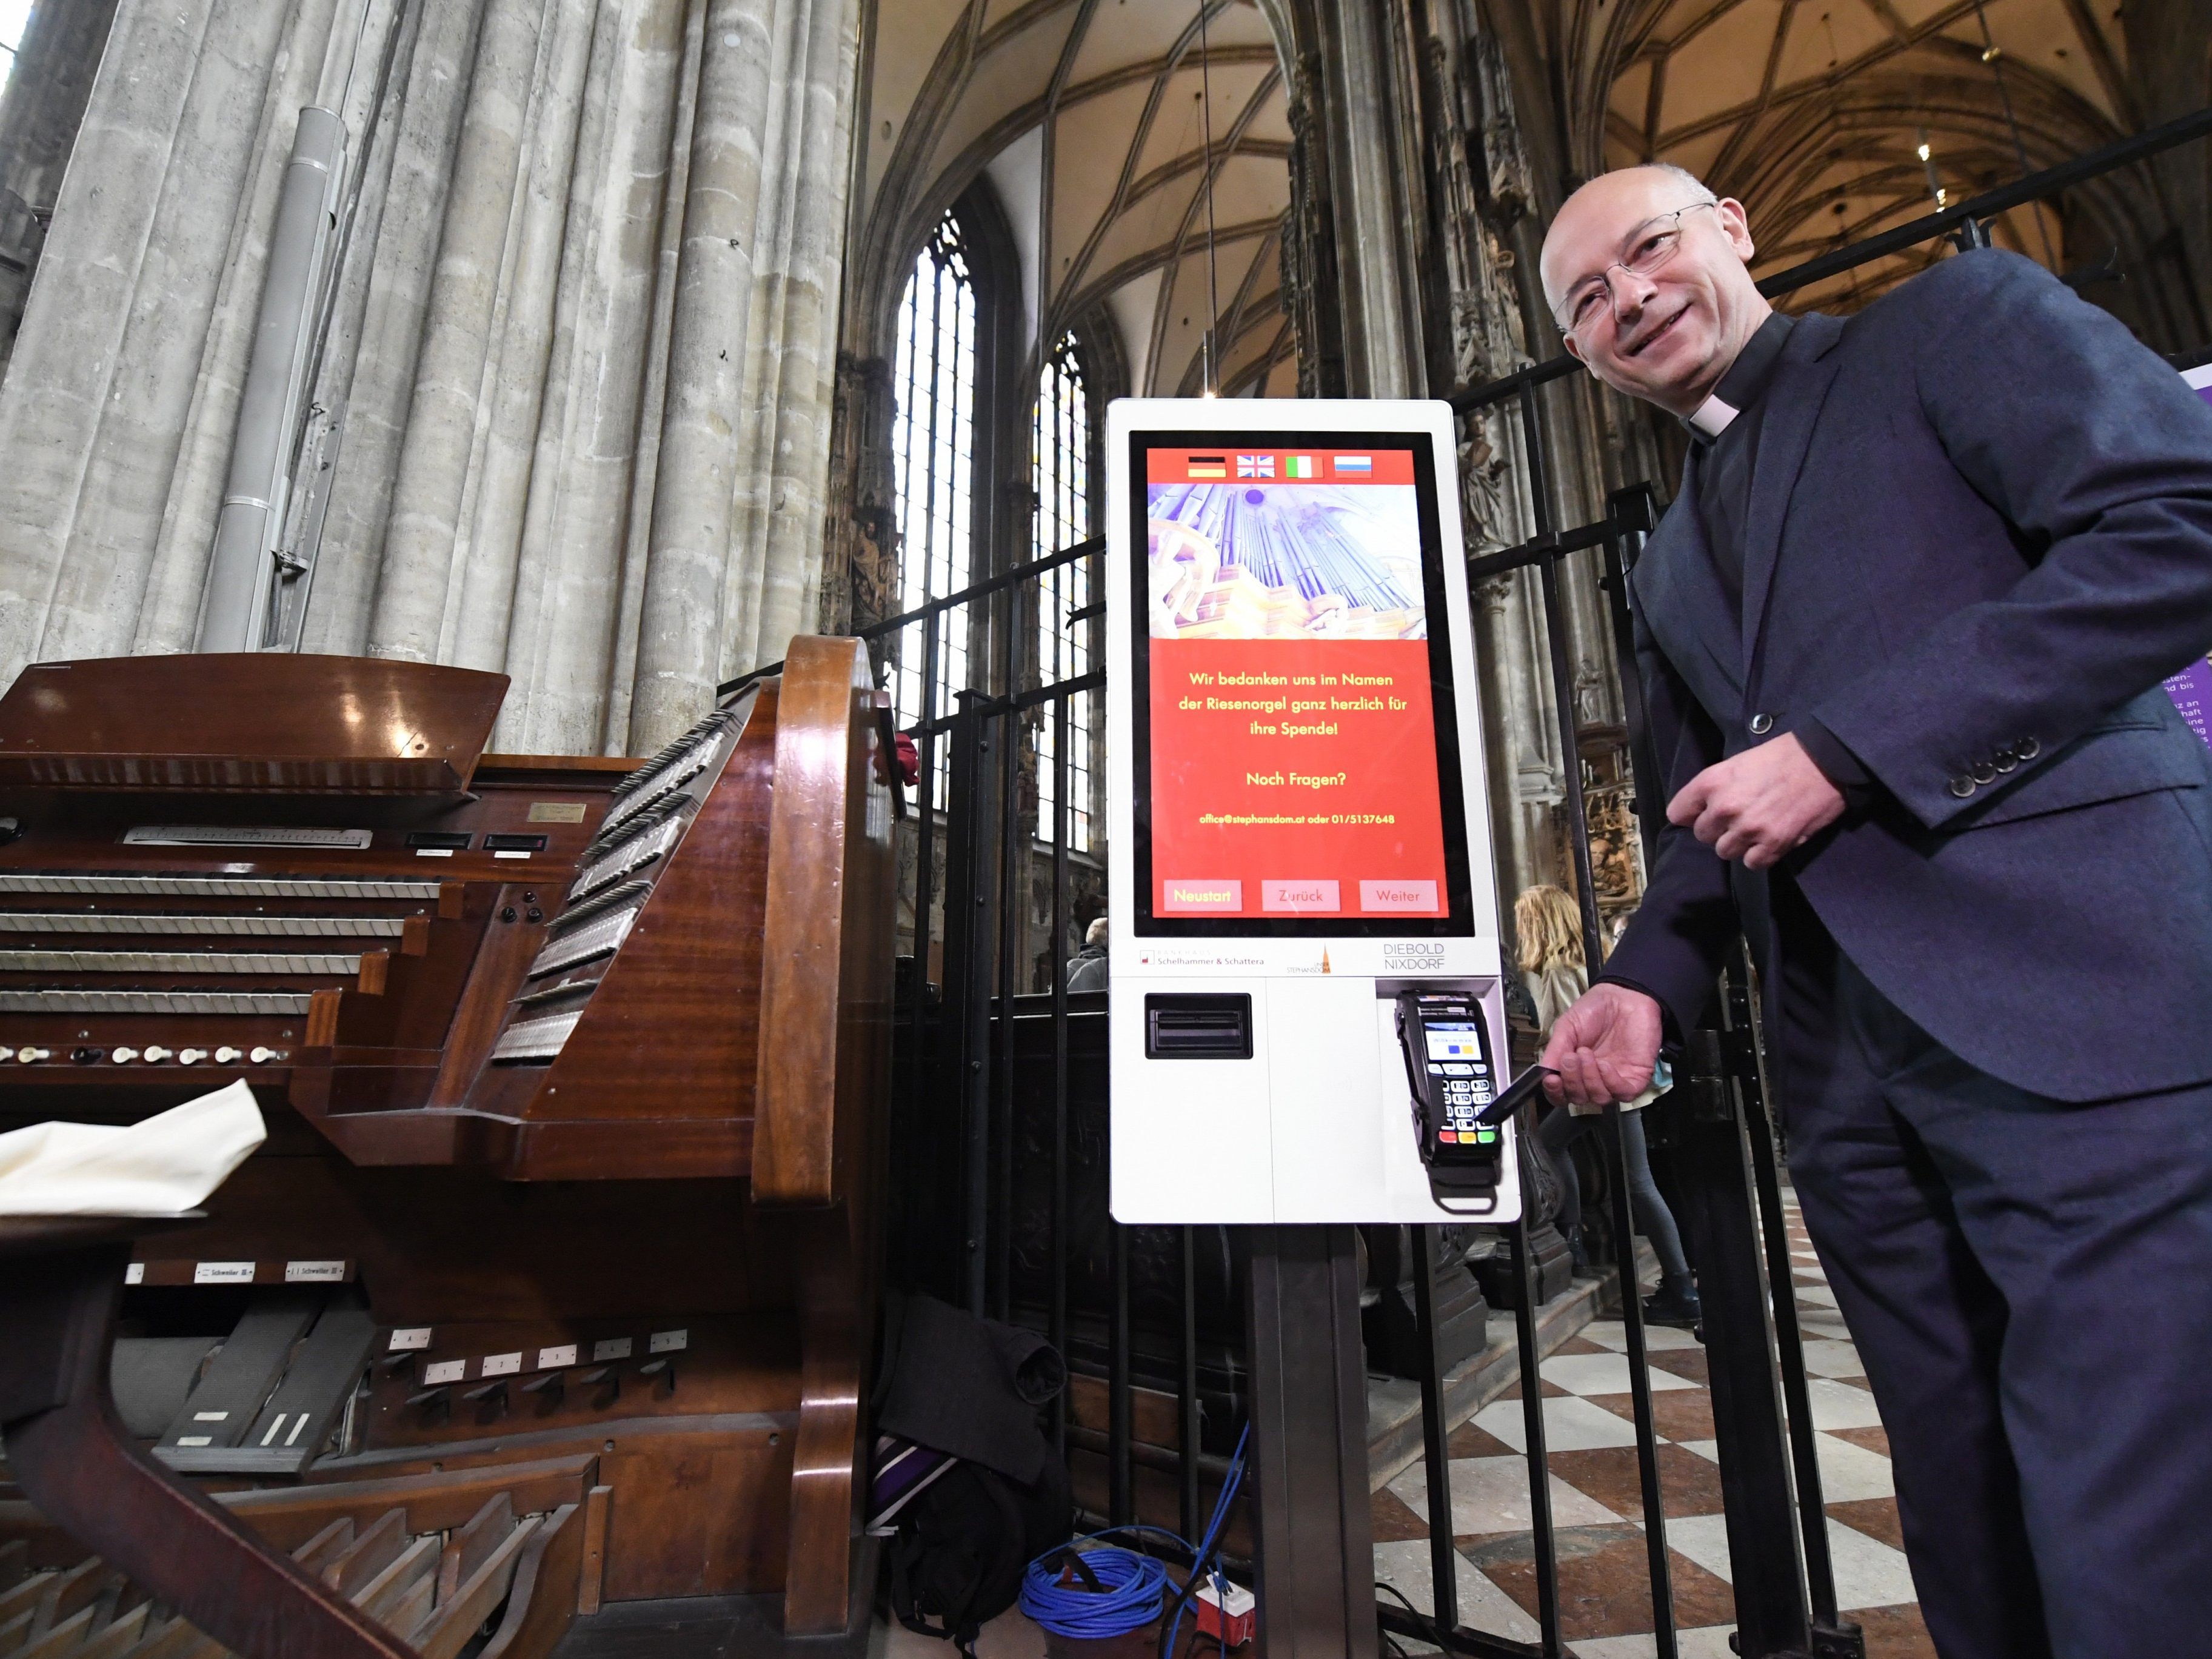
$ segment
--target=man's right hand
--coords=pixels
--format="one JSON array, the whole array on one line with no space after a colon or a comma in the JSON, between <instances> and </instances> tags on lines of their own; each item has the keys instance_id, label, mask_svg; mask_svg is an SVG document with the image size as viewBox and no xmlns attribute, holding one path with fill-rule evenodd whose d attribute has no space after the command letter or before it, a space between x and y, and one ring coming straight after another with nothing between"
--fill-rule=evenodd
<instances>
[{"instance_id":1,"label":"man's right hand","mask_svg":"<svg viewBox=\"0 0 2212 1659\"><path fill-rule=\"evenodd\" d=\"M1602 981L1590 988L1556 1023L1540 1062L1558 1074L1546 1079L1544 1088L1550 1100L1592 1106L1632 1100L1650 1086L1664 1030L1661 1006L1652 997L1618 984Z\"/></svg>"}]
</instances>

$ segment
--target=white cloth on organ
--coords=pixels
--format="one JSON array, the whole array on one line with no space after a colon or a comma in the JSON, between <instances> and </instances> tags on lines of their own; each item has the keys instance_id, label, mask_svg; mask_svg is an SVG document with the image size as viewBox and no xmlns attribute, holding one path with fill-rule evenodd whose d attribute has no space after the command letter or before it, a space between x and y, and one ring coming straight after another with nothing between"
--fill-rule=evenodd
<instances>
[{"instance_id":1,"label":"white cloth on organ","mask_svg":"<svg viewBox=\"0 0 2212 1659\"><path fill-rule=\"evenodd\" d=\"M0 1135L0 1215L156 1217L187 1212L208 1198L265 1139L265 1127L249 1086L241 1079L131 1126L48 1121Z\"/></svg>"}]
</instances>

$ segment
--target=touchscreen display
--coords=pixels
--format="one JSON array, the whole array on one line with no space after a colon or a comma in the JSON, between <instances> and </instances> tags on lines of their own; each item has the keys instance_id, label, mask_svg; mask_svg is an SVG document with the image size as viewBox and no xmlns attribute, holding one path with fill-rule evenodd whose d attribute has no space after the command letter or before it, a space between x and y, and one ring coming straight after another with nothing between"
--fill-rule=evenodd
<instances>
[{"instance_id":1,"label":"touchscreen display","mask_svg":"<svg viewBox=\"0 0 2212 1659\"><path fill-rule=\"evenodd\" d=\"M1442 931L1466 884L1456 757L1449 740L1449 656L1431 632L1442 632L1440 563L1432 552L1436 517L1426 446L1396 435L1291 445L1284 435L1200 448L1188 434L1138 443L1144 521L1139 777L1150 827L1146 915L1152 923L1261 924L1236 931L1416 933Z\"/></svg>"}]
</instances>

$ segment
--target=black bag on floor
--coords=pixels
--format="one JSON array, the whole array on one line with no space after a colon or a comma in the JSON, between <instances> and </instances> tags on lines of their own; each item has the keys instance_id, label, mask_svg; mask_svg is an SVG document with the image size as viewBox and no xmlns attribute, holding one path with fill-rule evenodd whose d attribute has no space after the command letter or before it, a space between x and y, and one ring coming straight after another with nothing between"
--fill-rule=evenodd
<instances>
[{"instance_id":1,"label":"black bag on floor","mask_svg":"<svg viewBox=\"0 0 2212 1659\"><path fill-rule=\"evenodd\" d=\"M953 1641L961 1653L973 1658L973 1644L981 1626L1016 1604L1027 1563L1070 1535L1073 1504L1065 1469L1055 1459L1047 1459L1035 1484L1025 1486L973 1462L961 1462L947 1470L904 1508L887 1551L892 1611L907 1629Z\"/></svg>"},{"instance_id":2,"label":"black bag on floor","mask_svg":"<svg viewBox=\"0 0 2212 1659\"><path fill-rule=\"evenodd\" d=\"M1070 1537L1074 1508L1066 1470L1038 1428L1039 1410L1066 1386L1062 1358L1037 1334L973 1316L925 1296L891 1297L886 1302L881 1370L872 1401L878 1431L959 1460L899 1506L886 1553L891 1609L906 1628L952 1641L969 1659L980 1626L1016 1604L1028 1562Z\"/></svg>"}]
</instances>

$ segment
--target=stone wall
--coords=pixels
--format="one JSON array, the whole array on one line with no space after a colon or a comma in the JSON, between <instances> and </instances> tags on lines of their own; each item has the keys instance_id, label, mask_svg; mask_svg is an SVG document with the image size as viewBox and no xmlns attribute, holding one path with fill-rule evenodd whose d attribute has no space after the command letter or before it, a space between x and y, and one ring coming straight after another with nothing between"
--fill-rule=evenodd
<instances>
[{"instance_id":1,"label":"stone wall","mask_svg":"<svg viewBox=\"0 0 2212 1659\"><path fill-rule=\"evenodd\" d=\"M0 398L0 680L33 660L191 648L281 178L300 106L318 102L344 117L358 181L313 399L339 428L339 446L302 648L462 664L514 677L496 744L535 752L650 752L705 709L715 681L781 652L816 617L859 21L855 0L121 0Z\"/></svg>"}]
</instances>

